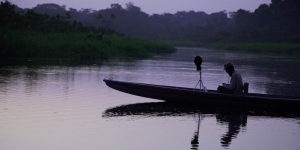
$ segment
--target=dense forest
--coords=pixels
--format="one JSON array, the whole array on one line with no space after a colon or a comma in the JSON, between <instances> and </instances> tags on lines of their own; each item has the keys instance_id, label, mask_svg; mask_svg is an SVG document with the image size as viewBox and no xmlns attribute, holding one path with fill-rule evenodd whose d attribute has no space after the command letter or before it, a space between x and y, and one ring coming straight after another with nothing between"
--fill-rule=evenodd
<instances>
[{"instance_id":1,"label":"dense forest","mask_svg":"<svg viewBox=\"0 0 300 150\"><path fill-rule=\"evenodd\" d=\"M62 58L86 60L97 59L104 59L114 57L129 57L142 58L150 56L152 52L174 52L176 49L172 46L159 42L152 41L125 36L110 29L88 25L84 25L79 21L75 20L71 20L71 13L66 13L65 15L61 15L55 12L43 14L36 13L36 11L31 9L24 10L19 8L7 1L1 2L0 9L0 58L5 59L9 58L26 59L36 58L41 59L58 59Z\"/></svg>"},{"instance_id":2,"label":"dense forest","mask_svg":"<svg viewBox=\"0 0 300 150\"><path fill-rule=\"evenodd\" d=\"M262 4L253 12L241 9L234 12L230 12L222 11L210 14L203 12L188 11L190 12L180 11L174 14L167 13L150 15L142 11L140 7L136 6L132 2L127 3L125 9L119 4L111 4L109 8L100 10L84 9L79 10L55 4L40 4L30 9L26 8L20 8L7 1L1 2L0 11L0 40L2 44L0 46L2 57L70 57L74 57L82 59L99 58L115 56L131 56L140 57L148 55L147 53L153 51L174 51L174 48L163 43L185 46L203 46L211 48L237 50L277 52L300 55L300 8L300 1L296 0L272 0L270 4ZM21 53L18 49L23 49Z\"/></svg>"},{"instance_id":3,"label":"dense forest","mask_svg":"<svg viewBox=\"0 0 300 150\"><path fill-rule=\"evenodd\" d=\"M132 2L127 3L125 8L118 4L111 4L109 8L101 10L84 9L78 10L72 8L66 9L66 6L60 6L56 4L40 4L30 10L41 14L47 14L50 16L57 16L74 21L81 22L83 26L89 26L100 27L108 29L134 37L150 39L186 41L217 42L243 42L300 43L300 0L272 0L271 4L262 4L253 12L241 9L234 12L230 12L222 11L210 14L204 12L186 11L179 11L174 14L167 13L150 15L142 11L140 7L136 6ZM29 9L24 9L18 8L17 11L29 11Z\"/></svg>"}]
</instances>

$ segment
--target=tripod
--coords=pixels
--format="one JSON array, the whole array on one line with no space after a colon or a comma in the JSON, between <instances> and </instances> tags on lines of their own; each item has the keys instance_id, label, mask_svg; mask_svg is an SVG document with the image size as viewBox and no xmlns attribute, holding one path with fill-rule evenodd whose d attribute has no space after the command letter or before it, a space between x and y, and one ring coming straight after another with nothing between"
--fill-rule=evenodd
<instances>
[{"instance_id":1,"label":"tripod","mask_svg":"<svg viewBox=\"0 0 300 150\"><path fill-rule=\"evenodd\" d=\"M200 79L199 80L196 85L194 89L196 89L196 88L199 83L200 89L200 91L204 91L207 92L206 88L203 83L202 80L201 74L201 70L199 70ZM203 89L202 90L202 88L203 88Z\"/></svg>"}]
</instances>

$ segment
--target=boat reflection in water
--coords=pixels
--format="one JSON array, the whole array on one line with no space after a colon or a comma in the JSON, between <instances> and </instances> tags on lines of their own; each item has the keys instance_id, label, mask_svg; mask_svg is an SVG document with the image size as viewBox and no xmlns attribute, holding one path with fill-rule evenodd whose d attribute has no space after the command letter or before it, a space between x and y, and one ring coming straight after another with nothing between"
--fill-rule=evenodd
<instances>
[{"instance_id":1,"label":"boat reflection in water","mask_svg":"<svg viewBox=\"0 0 300 150\"><path fill-rule=\"evenodd\" d=\"M198 149L199 143L198 139L199 135L199 131L201 126L201 122L207 114L208 116L215 115L217 123L221 125L227 124L227 132L223 134L220 140L221 146L225 148L229 146L234 138L236 138L238 134L241 130L246 131L247 121L247 116L260 116L275 117L292 118L299 117L299 111L293 110L287 111L289 110L265 109L252 109L225 107L202 106L192 105L186 105L173 103L161 102L153 102L149 103L141 103L124 105L110 108L103 112L103 117L129 116L130 115L141 115L149 117L154 116L175 116L194 115L198 117L198 127L193 136L191 140L191 149Z\"/></svg>"},{"instance_id":2,"label":"boat reflection in water","mask_svg":"<svg viewBox=\"0 0 300 150\"><path fill-rule=\"evenodd\" d=\"M247 115L241 114L233 114L229 115L223 114L217 114L216 116L218 124L219 123L227 123L228 125L228 129L227 133L223 135L221 139L221 143L223 147L228 147L230 144L232 139L236 137L239 132L241 128L246 128L247 120Z\"/></svg>"}]
</instances>

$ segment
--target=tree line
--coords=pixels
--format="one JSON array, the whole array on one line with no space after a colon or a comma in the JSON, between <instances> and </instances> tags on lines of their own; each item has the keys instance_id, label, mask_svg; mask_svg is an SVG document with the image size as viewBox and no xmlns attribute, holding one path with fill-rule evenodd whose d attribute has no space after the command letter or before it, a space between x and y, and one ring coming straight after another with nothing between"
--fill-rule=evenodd
<instances>
[{"instance_id":1,"label":"tree line","mask_svg":"<svg viewBox=\"0 0 300 150\"><path fill-rule=\"evenodd\" d=\"M40 14L45 14L59 18L65 18L71 21L80 22L82 26L88 26L98 28L100 27L135 37L158 40L182 40L208 42L208 43L217 42L263 42L296 43L300 43L300 9L297 8L300 6L300 1L296 0L272 0L270 4L262 4L253 12L241 9L234 12L230 12L222 11L210 14L201 11L197 12L193 11L179 11L174 14L167 13L150 15L142 11L140 7L136 6L132 2L127 3L125 8L118 4L111 4L110 8L99 10L85 9L77 10L73 8L67 9L65 5L61 6L54 4L42 4L30 9L24 9L18 8L18 11L33 11Z\"/></svg>"},{"instance_id":2,"label":"tree line","mask_svg":"<svg viewBox=\"0 0 300 150\"><path fill-rule=\"evenodd\" d=\"M66 18L80 22L85 26L99 27L103 28L134 37L158 40L197 40L206 38L213 34L220 32L229 32L233 24L230 18L227 17L226 11L209 14L202 12L188 11L190 12L180 11L175 14L169 14L171 13L149 15L133 4L132 2L127 3L125 8L118 4L111 4L109 8L101 10L84 9L78 10L71 8L67 10L65 5L61 6L54 4L42 4L30 9L39 14L46 14L50 16L63 16ZM28 11L28 9L24 9L18 8L18 11Z\"/></svg>"},{"instance_id":3,"label":"tree line","mask_svg":"<svg viewBox=\"0 0 300 150\"><path fill-rule=\"evenodd\" d=\"M300 0L272 0L271 4L267 5L268 4L262 4L253 12L246 11L241 9L231 14L233 19L235 23L234 29L235 29L231 37L234 37L234 41L264 42L272 42L295 43L300 43L300 10L299 8L300 4Z\"/></svg>"},{"instance_id":4,"label":"tree line","mask_svg":"<svg viewBox=\"0 0 300 150\"><path fill-rule=\"evenodd\" d=\"M222 11L210 14L201 11L197 12L193 11L179 11L174 14L167 13L150 15L142 11L140 7L136 6L132 2L127 3L125 8L118 4L111 4L109 8L100 10L84 9L79 10L72 8L67 9L65 5L61 6L56 4L41 4L31 9L23 9L16 6L16 11L24 15L26 19L20 23L21 27L25 23L27 27L23 26L22 28L39 28L59 30L63 32L79 28L83 29L87 27L91 29L99 29L103 31L117 32L134 37L149 39L160 40L189 41L194 41L206 43L230 43L234 42L247 43L296 43L300 43L300 9L297 8L300 6L300 1L296 0L272 0L270 4L262 4L253 12L241 9L234 12L230 12ZM72 26L65 27L61 20L71 22ZM5 17L2 22L11 22L12 18ZM49 24L43 24L43 17L48 19ZM44 15L32 15L33 12Z\"/></svg>"}]
</instances>

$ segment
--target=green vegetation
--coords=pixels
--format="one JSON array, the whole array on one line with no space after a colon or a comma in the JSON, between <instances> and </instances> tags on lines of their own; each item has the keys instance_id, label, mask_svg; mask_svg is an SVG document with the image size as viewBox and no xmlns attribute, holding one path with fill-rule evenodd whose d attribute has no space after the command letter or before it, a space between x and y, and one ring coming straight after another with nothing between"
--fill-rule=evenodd
<instances>
[{"instance_id":1,"label":"green vegetation","mask_svg":"<svg viewBox=\"0 0 300 150\"><path fill-rule=\"evenodd\" d=\"M134 57L138 58L150 56L152 52L174 52L175 48L167 45L179 46L202 47L218 49L244 51L275 54L274 53L299 56L300 50L299 46L300 40L300 10L298 8L300 1L296 0L272 0L271 4L262 4L253 12L241 9L234 12L230 12L222 11L210 14L202 12L186 11L179 11L173 15L168 13L148 15L132 3L128 3L125 8L118 4L112 4L110 8L99 10L84 9L78 10L72 8L66 9L66 6L60 6L56 4L42 4L30 9L23 9L11 4L7 1L1 2L0 11L0 58L64 58L87 59L94 59L124 56ZM151 40L153 41L140 40L136 37ZM135 38L130 38L126 36L135 37Z\"/></svg>"},{"instance_id":2,"label":"green vegetation","mask_svg":"<svg viewBox=\"0 0 300 150\"><path fill-rule=\"evenodd\" d=\"M14 9L15 7L7 1L1 2L0 9L0 18L1 16L0 25L0 58L4 59L11 58L20 58L57 59L78 59L83 60L98 59L102 59L114 57L127 57L144 58L150 56L152 52L174 52L176 49L172 46L163 43L127 37L123 35L116 33L112 30L108 30L103 28L87 27L83 27L80 22L70 21L69 17L59 16L60 15L49 17L51 16L37 14L30 10L25 13L16 13Z\"/></svg>"},{"instance_id":3,"label":"green vegetation","mask_svg":"<svg viewBox=\"0 0 300 150\"><path fill-rule=\"evenodd\" d=\"M300 44L282 43L216 43L212 44L208 44L203 47L215 49L231 50L238 51L243 51L259 53L276 54L282 54L287 55L300 56Z\"/></svg>"},{"instance_id":4,"label":"green vegetation","mask_svg":"<svg viewBox=\"0 0 300 150\"><path fill-rule=\"evenodd\" d=\"M161 41L163 42L174 46L183 47L201 47L211 49L229 50L233 51L237 51L252 52L266 54L275 54L295 56L300 56L300 44L294 43L207 43L192 41Z\"/></svg>"},{"instance_id":5,"label":"green vegetation","mask_svg":"<svg viewBox=\"0 0 300 150\"><path fill-rule=\"evenodd\" d=\"M300 43L300 32L299 28L300 24L300 0L273 0L268 4L261 4L257 9L252 12L246 10L240 9L234 12L223 11L207 14L201 11L179 11L173 14L169 13L151 15L143 12L141 8L136 6L132 3L128 3L124 9L120 4L111 4L110 8L99 10L85 9L77 10L71 8L67 10L65 5L61 6L56 4L44 4L38 5L31 9L40 14L48 13L51 16L59 15L64 16L68 13L70 18L80 22L85 26L102 27L108 29L112 29L129 36L155 40L193 41L200 41L203 43Z\"/></svg>"},{"instance_id":6,"label":"green vegetation","mask_svg":"<svg viewBox=\"0 0 300 150\"><path fill-rule=\"evenodd\" d=\"M42 33L35 31L7 30L0 29L1 43L0 47L2 52L2 56L4 56L7 58L61 58L84 59L95 59L115 57L147 57L151 55L149 54L155 50L158 50L155 52L174 52L174 48L165 44L138 39L130 38L117 35L113 34L101 35L96 35L92 33Z\"/></svg>"}]
</instances>

